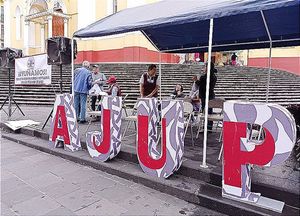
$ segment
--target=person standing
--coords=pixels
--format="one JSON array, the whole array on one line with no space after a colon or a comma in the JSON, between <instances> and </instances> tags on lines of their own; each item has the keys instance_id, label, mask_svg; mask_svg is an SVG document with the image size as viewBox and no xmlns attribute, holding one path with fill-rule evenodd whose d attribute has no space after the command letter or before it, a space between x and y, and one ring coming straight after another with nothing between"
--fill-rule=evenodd
<instances>
[{"instance_id":1,"label":"person standing","mask_svg":"<svg viewBox=\"0 0 300 216\"><path fill-rule=\"evenodd\" d=\"M140 93L141 97L145 97L149 98L154 97L158 97L158 90L160 85L159 82L159 78L157 74L156 73L156 65L152 64L148 66L148 72L147 72L143 74L142 75L139 82L140 84Z\"/></svg>"},{"instance_id":2,"label":"person standing","mask_svg":"<svg viewBox=\"0 0 300 216\"><path fill-rule=\"evenodd\" d=\"M106 82L106 77L103 73L99 72L99 66L97 65L93 65L92 70L93 73L92 74L93 84L92 82L93 87L94 85L98 85L101 91L103 92L104 90L104 85ZM95 107L97 99L100 101L101 99L101 95L97 95L99 96L92 96L91 99L91 108L94 112L96 107L96 105Z\"/></svg>"},{"instance_id":3,"label":"person standing","mask_svg":"<svg viewBox=\"0 0 300 216\"><path fill-rule=\"evenodd\" d=\"M231 57L231 62L233 66L235 66L237 62L236 63L237 57L237 56L234 52L233 55Z\"/></svg>"},{"instance_id":4,"label":"person standing","mask_svg":"<svg viewBox=\"0 0 300 216\"><path fill-rule=\"evenodd\" d=\"M199 87L199 98L201 99L201 103L202 111L203 113L205 109L206 93L206 89L207 73L207 69L208 63L206 63L205 68L204 74L200 77L200 79L195 82ZM214 64L215 63L211 62L210 74L209 93L209 100L214 99L215 97L214 89L217 81L217 77L216 77L215 73L217 73L217 69L215 69ZM213 125L213 122L209 121L208 124L208 129L211 130ZM212 108L209 108L208 110L208 114L212 114Z\"/></svg>"},{"instance_id":5,"label":"person standing","mask_svg":"<svg viewBox=\"0 0 300 216\"><path fill-rule=\"evenodd\" d=\"M75 108L77 119L80 123L85 123L86 121L86 106L88 91L91 89L92 85L92 76L90 70L89 72L90 63L87 61L83 61L82 66L82 67L75 70L74 73L74 98Z\"/></svg>"},{"instance_id":6,"label":"person standing","mask_svg":"<svg viewBox=\"0 0 300 216\"><path fill-rule=\"evenodd\" d=\"M200 108L199 91L199 87L196 83L196 82L198 79L198 78L195 74L192 78L193 83L192 84L191 90L188 97L191 99L191 102L193 106L193 110L197 112L199 112Z\"/></svg>"}]
</instances>

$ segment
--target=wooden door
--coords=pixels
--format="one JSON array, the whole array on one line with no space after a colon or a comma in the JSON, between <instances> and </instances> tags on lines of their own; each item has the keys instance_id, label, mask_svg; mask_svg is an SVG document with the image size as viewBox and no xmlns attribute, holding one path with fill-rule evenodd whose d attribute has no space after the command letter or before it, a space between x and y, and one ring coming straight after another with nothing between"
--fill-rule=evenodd
<instances>
[{"instance_id":1,"label":"wooden door","mask_svg":"<svg viewBox=\"0 0 300 216\"><path fill-rule=\"evenodd\" d=\"M52 26L52 34L53 38L55 36L64 36L64 19L62 17L54 16L53 15ZM62 10L60 9L55 12L61 12L62 14Z\"/></svg>"}]
</instances>

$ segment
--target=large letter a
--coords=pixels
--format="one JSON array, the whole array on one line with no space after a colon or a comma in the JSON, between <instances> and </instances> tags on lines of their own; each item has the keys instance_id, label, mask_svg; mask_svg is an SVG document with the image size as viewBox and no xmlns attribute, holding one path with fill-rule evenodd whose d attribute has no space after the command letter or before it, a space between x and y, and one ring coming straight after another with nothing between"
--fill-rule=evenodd
<instances>
[{"instance_id":1,"label":"large letter a","mask_svg":"<svg viewBox=\"0 0 300 216\"><path fill-rule=\"evenodd\" d=\"M81 149L81 144L80 144L78 127L76 119L73 96L69 94L57 94L53 110L53 117L51 123L49 135L49 146L53 148L57 147L58 141L64 141L64 149L72 151L76 151Z\"/></svg>"}]
</instances>

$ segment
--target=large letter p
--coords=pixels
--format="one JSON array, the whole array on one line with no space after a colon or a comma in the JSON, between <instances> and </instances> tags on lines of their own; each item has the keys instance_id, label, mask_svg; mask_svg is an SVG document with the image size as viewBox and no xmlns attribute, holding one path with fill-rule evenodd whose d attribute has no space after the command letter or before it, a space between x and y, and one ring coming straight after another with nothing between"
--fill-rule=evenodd
<instances>
[{"instance_id":1,"label":"large letter p","mask_svg":"<svg viewBox=\"0 0 300 216\"><path fill-rule=\"evenodd\" d=\"M284 108L275 104L269 104L231 101L224 103L224 111L223 140L224 150L223 173L223 187L222 194L225 196L252 202L257 202L261 194L251 193L250 164L265 166L272 166L284 162L289 156L296 142L296 125L293 116ZM255 124L260 125L265 135L263 142L254 142L248 139L251 132L252 128L247 126Z\"/></svg>"}]
</instances>

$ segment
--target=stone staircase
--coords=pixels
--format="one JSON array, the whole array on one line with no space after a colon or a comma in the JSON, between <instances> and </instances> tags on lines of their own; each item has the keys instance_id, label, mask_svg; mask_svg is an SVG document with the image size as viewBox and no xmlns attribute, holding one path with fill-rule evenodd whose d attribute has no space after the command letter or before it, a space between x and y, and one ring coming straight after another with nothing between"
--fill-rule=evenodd
<instances>
[{"instance_id":1,"label":"stone staircase","mask_svg":"<svg viewBox=\"0 0 300 216\"><path fill-rule=\"evenodd\" d=\"M237 67L227 66L219 68L217 75L218 79L215 91L217 97L222 97L228 100L246 100L264 102L266 98L266 87L267 83L268 69L259 68ZM123 95L128 94L127 104L133 105L139 96L139 81L141 74L147 70L148 64L119 64L113 63L111 64L100 64L100 69L108 78L111 74L116 76L121 87ZM269 97L269 102L285 105L290 104L300 104L300 76L279 70L271 70L271 77ZM16 101L22 105L53 105L55 98L55 94L59 92L59 67L52 65L52 85L46 86L12 86L12 92ZM191 86L191 81L192 75L198 75L203 72L204 67L199 65L162 64L162 97L168 97L174 89L174 86L178 83L182 84L184 88L184 93L188 94ZM3 102L8 93L8 72L2 69L0 71L0 102ZM63 66L63 92L69 92L71 81L71 66ZM12 83L14 78L13 71L12 76ZM79 68L79 65L74 66Z\"/></svg>"}]
</instances>

